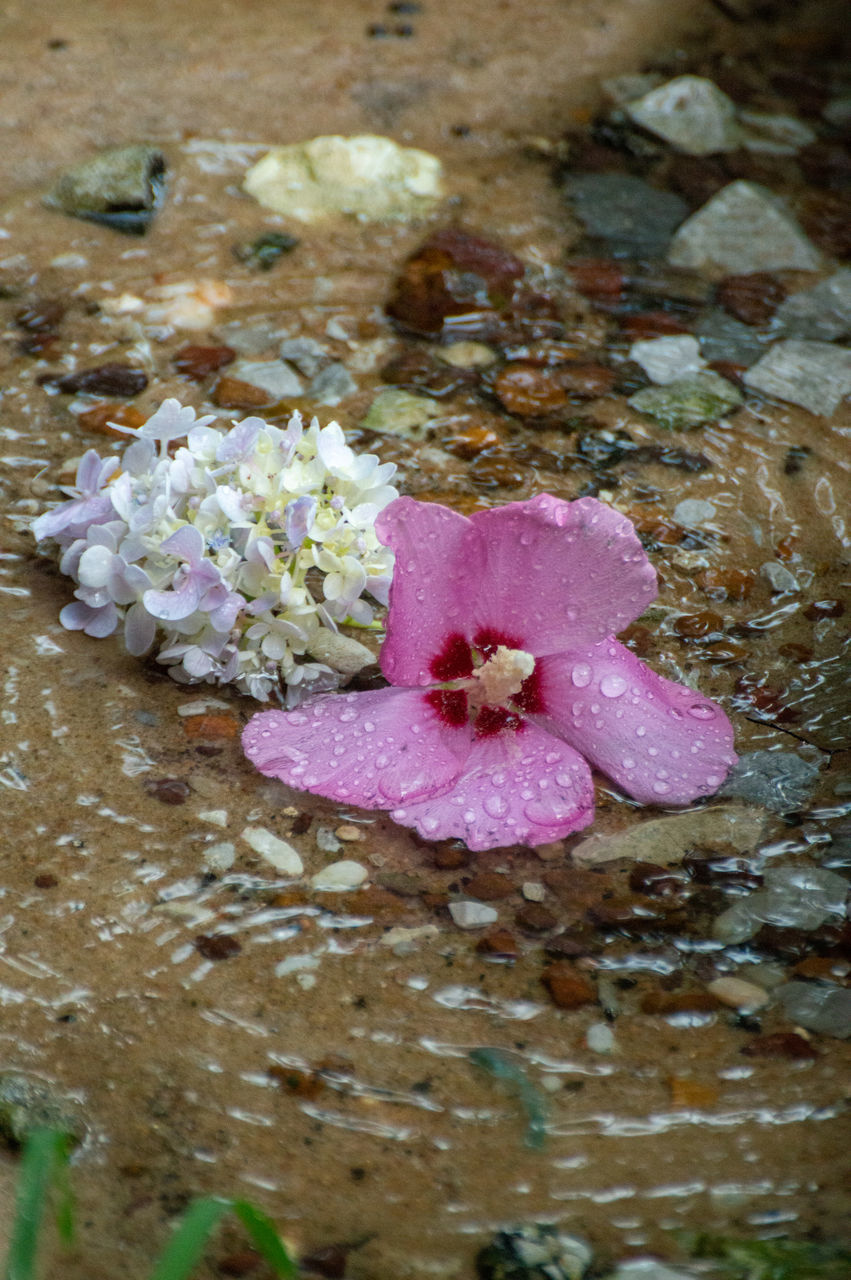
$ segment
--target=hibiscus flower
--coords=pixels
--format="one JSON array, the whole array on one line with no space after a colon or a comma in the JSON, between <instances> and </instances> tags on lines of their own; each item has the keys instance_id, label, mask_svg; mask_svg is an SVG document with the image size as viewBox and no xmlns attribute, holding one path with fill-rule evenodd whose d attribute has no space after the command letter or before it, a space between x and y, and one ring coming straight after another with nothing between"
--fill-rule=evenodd
<instances>
[{"instance_id":1,"label":"hibiscus flower","mask_svg":"<svg viewBox=\"0 0 851 1280\"><path fill-rule=\"evenodd\" d=\"M645 804L681 805L716 791L735 762L732 727L720 707L693 690L660 677L613 637L645 610L657 593L657 577L629 520L590 497L568 502L546 494L465 517L441 506L399 497L377 517L377 536L396 553L385 640L379 659L390 688L320 697L289 713L275 710L255 715L242 737L247 755L262 773L345 804L384 809L429 840L459 837L474 851L518 843L532 846L558 839L591 823L595 809L591 766L601 770L628 795Z\"/></svg>"}]
</instances>

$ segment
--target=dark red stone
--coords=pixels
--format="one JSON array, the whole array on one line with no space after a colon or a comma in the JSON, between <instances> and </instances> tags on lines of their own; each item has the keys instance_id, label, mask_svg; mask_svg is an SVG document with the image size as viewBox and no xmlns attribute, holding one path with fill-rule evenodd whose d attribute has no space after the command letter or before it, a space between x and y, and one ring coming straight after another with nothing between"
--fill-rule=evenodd
<instances>
[{"instance_id":1,"label":"dark red stone","mask_svg":"<svg viewBox=\"0 0 851 1280\"><path fill-rule=\"evenodd\" d=\"M190 794L190 789L187 783L177 778L163 778L146 782L145 789L149 795L163 803L173 805L179 805L185 803Z\"/></svg>"},{"instance_id":2,"label":"dark red stone","mask_svg":"<svg viewBox=\"0 0 851 1280\"><path fill-rule=\"evenodd\" d=\"M236 352L230 347L223 345L187 345L179 350L172 359L175 369L186 376L199 381L232 362L236 357Z\"/></svg>"},{"instance_id":3,"label":"dark red stone","mask_svg":"<svg viewBox=\"0 0 851 1280\"><path fill-rule=\"evenodd\" d=\"M778 306L786 298L786 289L774 275L763 271L748 274L728 276L718 284L717 300L728 312L746 324L755 325L765 325L773 316Z\"/></svg>"},{"instance_id":4,"label":"dark red stone","mask_svg":"<svg viewBox=\"0 0 851 1280\"><path fill-rule=\"evenodd\" d=\"M240 953L242 949L240 942L234 936L223 934L216 935L200 935L195 938L194 944L199 953L206 959L212 961L221 961L232 957Z\"/></svg>"},{"instance_id":5,"label":"dark red stone","mask_svg":"<svg viewBox=\"0 0 851 1280\"><path fill-rule=\"evenodd\" d=\"M82 370L56 378L52 376L50 380L54 382L59 391L69 394L82 393L107 396L132 397L144 391L148 384L147 374L142 370L125 364L115 363L108 363L98 367Z\"/></svg>"}]
</instances>

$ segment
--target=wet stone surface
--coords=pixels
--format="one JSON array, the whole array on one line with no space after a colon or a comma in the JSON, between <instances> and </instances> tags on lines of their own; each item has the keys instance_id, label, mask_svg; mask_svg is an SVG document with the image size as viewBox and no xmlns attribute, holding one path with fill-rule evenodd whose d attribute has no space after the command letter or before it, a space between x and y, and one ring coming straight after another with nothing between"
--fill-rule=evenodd
<instances>
[{"instance_id":1,"label":"wet stone surface","mask_svg":"<svg viewBox=\"0 0 851 1280\"><path fill-rule=\"evenodd\" d=\"M4 692L0 769L9 835L2 889L3 1066L64 1124L86 1119L72 1174L86 1213L74 1254L44 1253L47 1280L144 1279L183 1207L196 1195L246 1195L265 1208L312 1274L371 1280L584 1274L625 1276L693 1275L674 1230L828 1239L847 1233L846 1132L851 960L847 660L847 186L851 169L845 127L822 112L848 91L837 65L840 18L817 5L788 26L706 10L697 42L682 41L678 5L607 10L619 53L602 57L597 19L572 6L493 7L479 31L444 0L406 12L319 3L288 16L288 59L267 38L278 11L223 8L233 20L145 9L145 28L172 52L131 95L132 68L103 43L101 6L63 11L63 51L11 18L10 48L44 93L62 93L49 130L24 102L29 131L0 213ZM682 810L636 806L597 775L595 826L551 845L473 853L458 840L429 845L379 812L339 806L261 778L243 759L238 736L256 704L224 687L179 687L153 662L58 624L72 586L28 535L28 521L62 496L87 448L106 456L170 394L224 422L258 412L282 427L293 408L340 422L352 446L397 464L401 490L467 514L546 491L568 500L590 492L631 519L659 577L660 596L620 639L656 671L718 700L734 721L741 761L721 794ZM446 200L413 223L290 224L240 191L247 170L271 145L348 132L403 136L441 160ZM115 140L136 141L140 127L168 160L168 184L144 240L42 204L60 174L91 154L98 112L74 105L108 78L129 88L108 116ZM623 105L687 73L711 82L735 104L736 121L784 148L688 155L626 115ZM251 1273L257 1260L234 1225L201 1264L212 1276ZM581 85L639 70L643 74L591 119ZM351 660L356 688L378 688L377 635ZM0 1163L0 1235L4 1231L19 1163L10 1148Z\"/></svg>"}]
</instances>

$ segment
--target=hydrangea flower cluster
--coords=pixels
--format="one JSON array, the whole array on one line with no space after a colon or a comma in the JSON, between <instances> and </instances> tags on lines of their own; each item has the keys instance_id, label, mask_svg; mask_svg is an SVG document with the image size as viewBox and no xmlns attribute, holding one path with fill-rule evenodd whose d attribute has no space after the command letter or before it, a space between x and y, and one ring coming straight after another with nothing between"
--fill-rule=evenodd
<instances>
[{"instance_id":1,"label":"hydrangea flower cluster","mask_svg":"<svg viewBox=\"0 0 851 1280\"><path fill-rule=\"evenodd\" d=\"M321 428L315 418L306 429L298 412L283 429L252 416L225 430L212 427L214 416L196 417L194 410L169 398L139 430L121 428L134 437L119 459L88 451L80 462L71 498L33 521L35 539L59 544L61 569L78 583L74 600L59 613L63 626L100 638L121 629L129 653L142 656L159 644L156 657L178 682L227 682L263 701L275 696L293 708L307 695L336 688L373 658L368 648L339 631L340 624L370 627L376 604L387 605L393 562L392 551L377 541L375 518L398 494L389 483L395 466L351 451L337 422Z\"/></svg>"}]
</instances>

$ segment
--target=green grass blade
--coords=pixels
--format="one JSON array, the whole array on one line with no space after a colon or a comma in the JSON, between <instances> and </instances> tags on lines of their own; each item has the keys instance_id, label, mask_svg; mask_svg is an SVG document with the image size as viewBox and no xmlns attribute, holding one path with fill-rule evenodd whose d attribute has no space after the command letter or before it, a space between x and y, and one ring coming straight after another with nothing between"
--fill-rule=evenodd
<instances>
[{"instance_id":1,"label":"green grass blade","mask_svg":"<svg viewBox=\"0 0 851 1280\"><path fill-rule=\"evenodd\" d=\"M151 1280L187 1280L201 1257L211 1234L223 1216L233 1208L231 1201L214 1197L207 1197L193 1202L187 1210L152 1274Z\"/></svg>"},{"instance_id":2,"label":"green grass blade","mask_svg":"<svg viewBox=\"0 0 851 1280\"><path fill-rule=\"evenodd\" d=\"M67 1165L71 1141L66 1133L50 1129L36 1129L27 1139L23 1152L16 1199L16 1208L9 1249L5 1266L4 1280L33 1280L40 1227L52 1183L59 1178L63 1189L57 1219L62 1238L67 1241L73 1236L73 1212L67 1176Z\"/></svg>"},{"instance_id":3,"label":"green grass blade","mask_svg":"<svg viewBox=\"0 0 851 1280\"><path fill-rule=\"evenodd\" d=\"M290 1257L270 1218L247 1200L235 1200L232 1205L234 1212L243 1224L250 1235L256 1247L270 1266L286 1280L295 1280L299 1273L297 1267Z\"/></svg>"}]
</instances>

